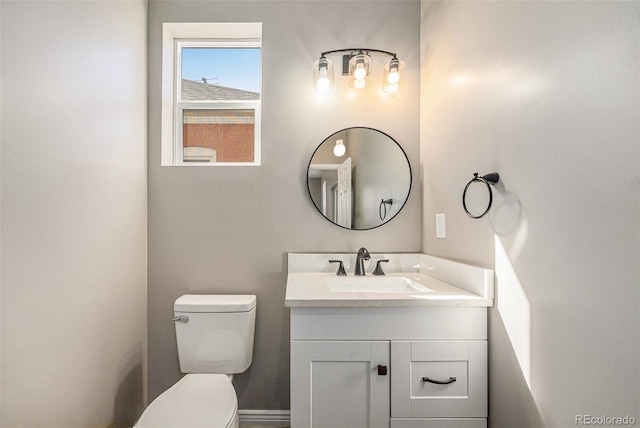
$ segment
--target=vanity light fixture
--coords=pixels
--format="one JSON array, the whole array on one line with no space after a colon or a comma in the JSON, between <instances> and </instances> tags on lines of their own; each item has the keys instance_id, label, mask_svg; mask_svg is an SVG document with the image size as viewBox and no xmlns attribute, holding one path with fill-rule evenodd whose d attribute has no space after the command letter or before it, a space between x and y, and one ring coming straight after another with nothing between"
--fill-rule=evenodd
<instances>
[{"instance_id":1,"label":"vanity light fixture","mask_svg":"<svg viewBox=\"0 0 640 428\"><path fill-rule=\"evenodd\" d=\"M344 144L344 140L340 139L337 139L335 145L333 149L333 152L336 157L340 157L344 155L346 152L346 148Z\"/></svg>"},{"instance_id":2,"label":"vanity light fixture","mask_svg":"<svg viewBox=\"0 0 640 428\"><path fill-rule=\"evenodd\" d=\"M370 68L371 60L370 53L375 53L384 54L390 56L391 60L385 65L384 69L382 89L388 93L397 93L403 81L405 63L397 58L397 54L390 52L381 50L364 48L350 48L348 49L341 49L322 52L320 58L313 65L314 90L320 92L324 92L328 91L334 87L334 81L333 62L326 57L328 55L343 52L348 52L348 54L343 55L342 74L350 77L350 86L356 89L363 89L366 85L367 79L370 74Z\"/></svg>"}]
</instances>

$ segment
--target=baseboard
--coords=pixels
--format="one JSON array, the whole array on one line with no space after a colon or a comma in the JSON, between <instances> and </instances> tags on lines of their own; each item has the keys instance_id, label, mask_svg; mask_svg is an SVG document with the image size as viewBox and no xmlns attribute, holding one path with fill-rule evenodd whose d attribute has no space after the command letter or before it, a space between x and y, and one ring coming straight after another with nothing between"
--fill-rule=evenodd
<instances>
[{"instance_id":1,"label":"baseboard","mask_svg":"<svg viewBox=\"0 0 640 428\"><path fill-rule=\"evenodd\" d=\"M290 410L238 410L240 423L251 424L258 424L267 426L270 425L290 425L291 416L290 415Z\"/></svg>"}]
</instances>

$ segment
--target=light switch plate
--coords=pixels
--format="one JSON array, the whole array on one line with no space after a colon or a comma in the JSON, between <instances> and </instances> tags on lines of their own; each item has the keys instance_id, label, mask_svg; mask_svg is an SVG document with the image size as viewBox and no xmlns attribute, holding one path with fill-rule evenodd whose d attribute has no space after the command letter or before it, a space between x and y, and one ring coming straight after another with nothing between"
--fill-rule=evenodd
<instances>
[{"instance_id":1,"label":"light switch plate","mask_svg":"<svg viewBox=\"0 0 640 428\"><path fill-rule=\"evenodd\" d=\"M437 213L436 216L436 238L443 239L447 238L446 237L446 228L445 213Z\"/></svg>"}]
</instances>

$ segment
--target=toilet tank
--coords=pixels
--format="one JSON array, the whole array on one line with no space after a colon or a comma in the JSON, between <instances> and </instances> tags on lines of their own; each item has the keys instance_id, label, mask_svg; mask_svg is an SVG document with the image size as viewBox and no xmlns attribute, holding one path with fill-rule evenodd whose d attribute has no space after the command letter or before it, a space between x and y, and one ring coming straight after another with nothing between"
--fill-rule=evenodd
<instances>
[{"instance_id":1,"label":"toilet tank","mask_svg":"<svg viewBox=\"0 0 640 428\"><path fill-rule=\"evenodd\" d=\"M252 362L255 327L256 295L183 295L175 301L174 310L178 353L181 373L192 373L234 374L246 371Z\"/></svg>"}]
</instances>

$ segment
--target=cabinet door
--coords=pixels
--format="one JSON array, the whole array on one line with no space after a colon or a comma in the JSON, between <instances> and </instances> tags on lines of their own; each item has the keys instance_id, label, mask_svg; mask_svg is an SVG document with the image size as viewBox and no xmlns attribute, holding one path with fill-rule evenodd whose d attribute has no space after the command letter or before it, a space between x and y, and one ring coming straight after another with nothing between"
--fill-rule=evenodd
<instances>
[{"instance_id":1,"label":"cabinet door","mask_svg":"<svg viewBox=\"0 0 640 428\"><path fill-rule=\"evenodd\" d=\"M390 372L384 373L389 370L390 352L389 341L292 341L291 346L291 420L292 428L310 427L315 428L348 428L389 427L390 407Z\"/></svg>"},{"instance_id":2,"label":"cabinet door","mask_svg":"<svg viewBox=\"0 0 640 428\"><path fill-rule=\"evenodd\" d=\"M393 417L435 418L442 417L482 418L487 416L487 341L429 341L397 342L393 341L392 346L392 408L391 412Z\"/></svg>"}]
</instances>

